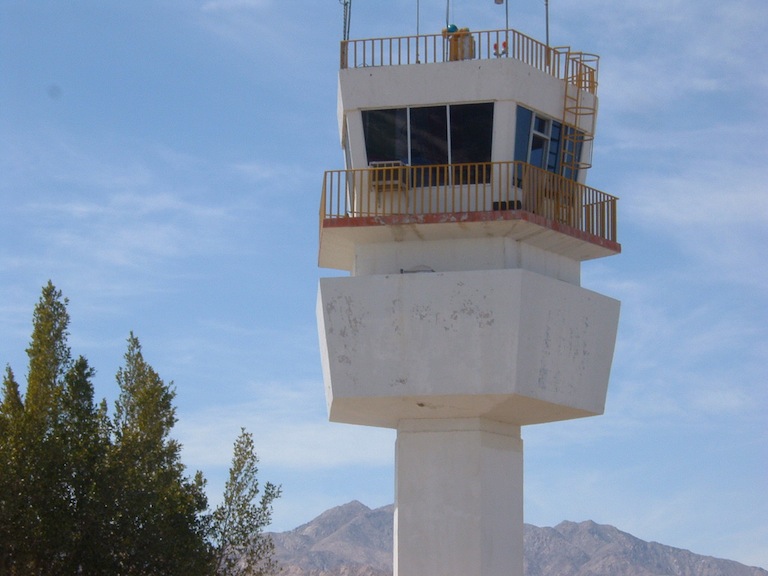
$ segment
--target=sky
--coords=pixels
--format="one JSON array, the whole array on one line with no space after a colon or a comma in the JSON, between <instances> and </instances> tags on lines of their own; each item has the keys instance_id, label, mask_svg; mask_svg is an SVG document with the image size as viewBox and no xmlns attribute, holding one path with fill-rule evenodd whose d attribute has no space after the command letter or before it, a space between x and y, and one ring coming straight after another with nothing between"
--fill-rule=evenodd
<instances>
[{"instance_id":1,"label":"sky","mask_svg":"<svg viewBox=\"0 0 768 576\"><path fill-rule=\"evenodd\" d=\"M317 267L319 201L323 171L344 167L336 118L336 92L343 9L338 0L69 0L0 0L0 360L24 382L33 308L49 278L69 299L71 349L96 368L95 393L112 404L118 395L115 380L131 330L140 339L146 360L176 388L178 423L174 431L190 473L204 471L212 503L220 499L234 441L242 426L254 434L262 479L283 485L270 530L290 530L331 507L356 499L373 508L393 502L394 432L327 422L315 314L318 277L343 274ZM581 285L623 302L605 416L525 428L525 521L540 526L593 519L645 539L768 569L768 165L768 4L763 0L553 0L549 3L551 43L600 55L600 111L589 185L619 197L619 237L623 254L583 264ZM354 0L351 17L351 38L410 35L416 32L416 0ZM450 21L475 30L504 28L504 7L487 0L451 0ZM543 0L509 0L510 27L544 41L545 24ZM438 32L445 25L446 3L420 0L421 33Z\"/></svg>"}]
</instances>

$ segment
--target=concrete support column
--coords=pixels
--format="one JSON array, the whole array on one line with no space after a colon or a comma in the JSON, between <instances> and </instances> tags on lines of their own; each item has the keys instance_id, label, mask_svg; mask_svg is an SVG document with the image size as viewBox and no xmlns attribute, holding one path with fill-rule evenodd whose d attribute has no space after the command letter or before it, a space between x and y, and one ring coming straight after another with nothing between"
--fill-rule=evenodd
<instances>
[{"instance_id":1,"label":"concrete support column","mask_svg":"<svg viewBox=\"0 0 768 576\"><path fill-rule=\"evenodd\" d=\"M394 546L394 576L523 576L523 448L519 426L477 418L459 419L417 419L400 421L397 432Z\"/></svg>"}]
</instances>

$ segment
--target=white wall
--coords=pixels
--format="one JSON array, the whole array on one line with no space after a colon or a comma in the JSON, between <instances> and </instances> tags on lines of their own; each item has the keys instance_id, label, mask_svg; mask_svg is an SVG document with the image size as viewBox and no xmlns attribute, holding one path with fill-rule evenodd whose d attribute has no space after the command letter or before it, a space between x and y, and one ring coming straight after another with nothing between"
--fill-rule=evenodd
<instances>
[{"instance_id":1,"label":"white wall","mask_svg":"<svg viewBox=\"0 0 768 576\"><path fill-rule=\"evenodd\" d=\"M478 419L454 419L450 420L418 420L402 422L398 429L396 450L395 539L394 576L523 576L523 447L519 427Z\"/></svg>"},{"instance_id":2,"label":"white wall","mask_svg":"<svg viewBox=\"0 0 768 576\"><path fill-rule=\"evenodd\" d=\"M580 263L572 259L508 237L473 238L370 243L356 245L353 275L392 274L422 270L441 272L447 271L508 269L521 268L549 276L576 285L580 284Z\"/></svg>"},{"instance_id":3,"label":"white wall","mask_svg":"<svg viewBox=\"0 0 768 576\"><path fill-rule=\"evenodd\" d=\"M618 321L619 302L560 280L518 269L361 276L321 279L318 303L318 325L330 418L334 421L393 427L402 419L483 417L519 425L594 415L603 412Z\"/></svg>"}]
</instances>

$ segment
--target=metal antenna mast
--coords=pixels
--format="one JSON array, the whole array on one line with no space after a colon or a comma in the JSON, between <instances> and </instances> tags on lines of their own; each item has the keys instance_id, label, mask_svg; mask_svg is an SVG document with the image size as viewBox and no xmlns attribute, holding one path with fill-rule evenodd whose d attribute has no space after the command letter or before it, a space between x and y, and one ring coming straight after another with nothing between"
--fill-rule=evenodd
<instances>
[{"instance_id":1,"label":"metal antenna mast","mask_svg":"<svg viewBox=\"0 0 768 576\"><path fill-rule=\"evenodd\" d=\"M351 13L351 0L338 0L343 7L343 40L345 41L349 40L350 23Z\"/></svg>"}]
</instances>

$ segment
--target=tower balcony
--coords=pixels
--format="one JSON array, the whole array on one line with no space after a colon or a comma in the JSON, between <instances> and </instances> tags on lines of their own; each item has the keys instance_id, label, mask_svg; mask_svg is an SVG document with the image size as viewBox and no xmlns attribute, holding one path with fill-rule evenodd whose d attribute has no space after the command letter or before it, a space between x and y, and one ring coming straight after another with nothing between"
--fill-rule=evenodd
<instances>
[{"instance_id":1,"label":"tower balcony","mask_svg":"<svg viewBox=\"0 0 768 576\"><path fill-rule=\"evenodd\" d=\"M617 198L578 182L521 161L409 166L394 162L381 163L362 169L325 171L320 209L320 266L352 271L356 244L459 238L504 237L515 239L581 261L617 254L622 250L617 238Z\"/></svg>"},{"instance_id":2,"label":"tower balcony","mask_svg":"<svg viewBox=\"0 0 768 576\"><path fill-rule=\"evenodd\" d=\"M440 34L345 40L341 42L340 69L439 63L466 60L515 59L593 95L597 95L599 57L593 54L572 51L570 47L551 47L515 30L492 30L471 32L467 29L459 29L453 32L444 31Z\"/></svg>"}]
</instances>

